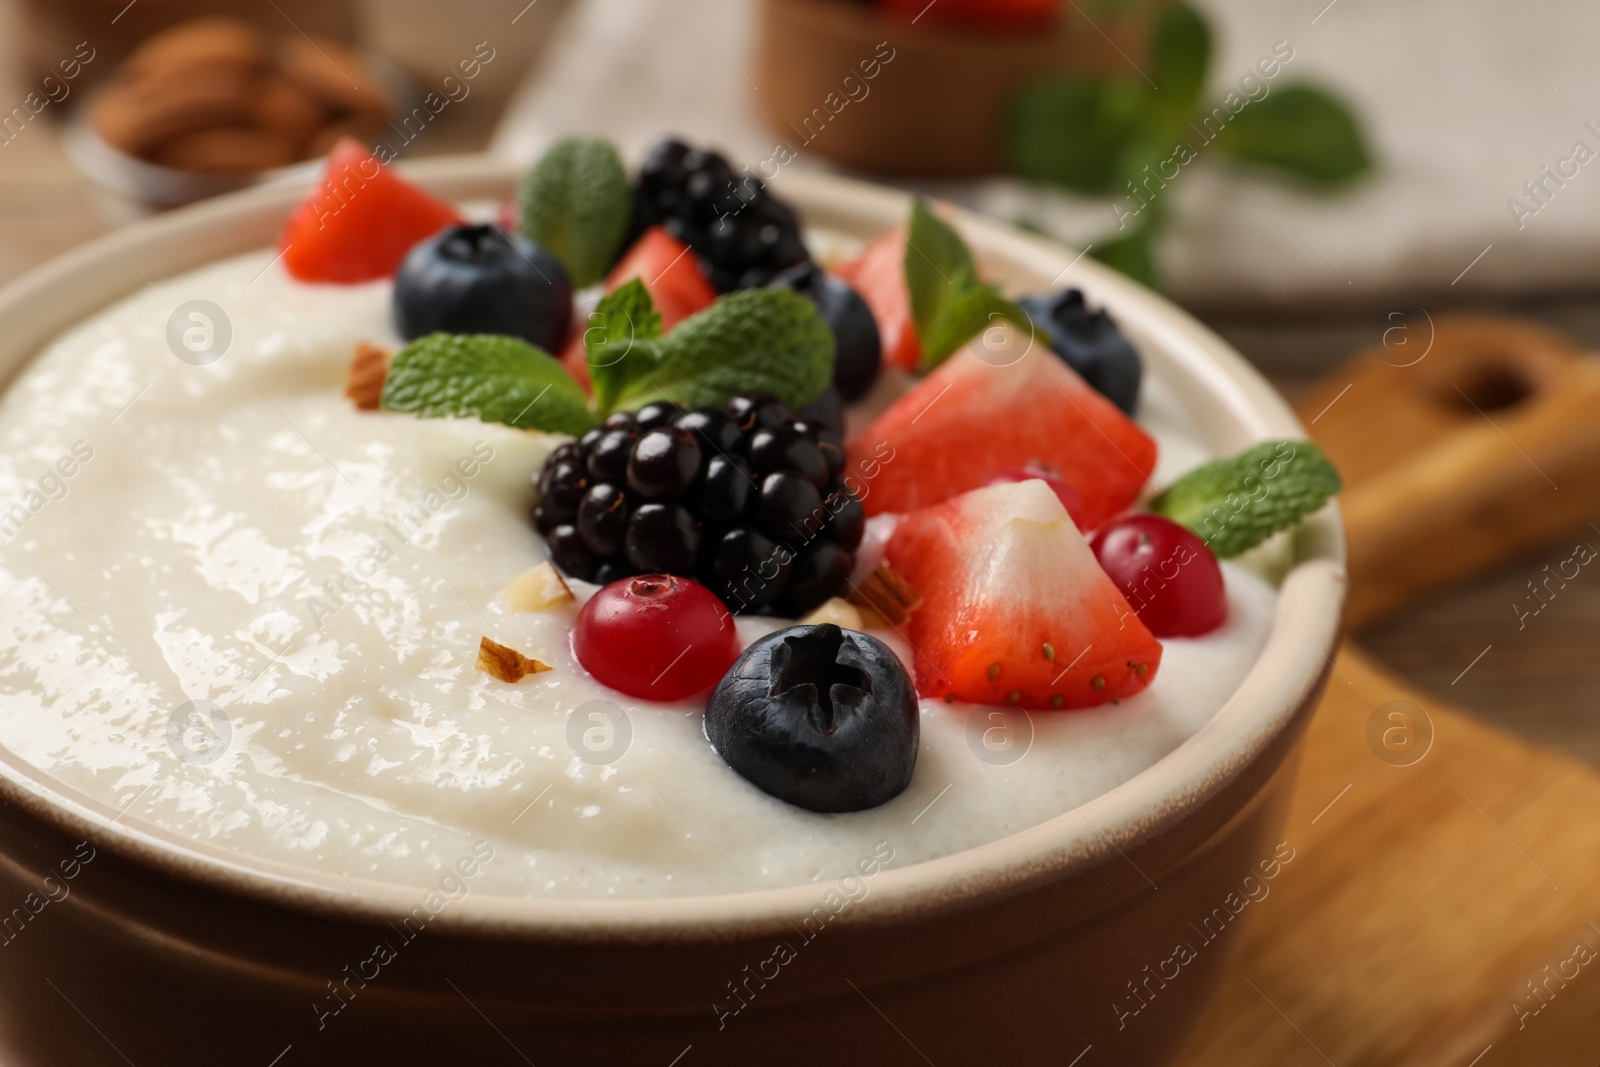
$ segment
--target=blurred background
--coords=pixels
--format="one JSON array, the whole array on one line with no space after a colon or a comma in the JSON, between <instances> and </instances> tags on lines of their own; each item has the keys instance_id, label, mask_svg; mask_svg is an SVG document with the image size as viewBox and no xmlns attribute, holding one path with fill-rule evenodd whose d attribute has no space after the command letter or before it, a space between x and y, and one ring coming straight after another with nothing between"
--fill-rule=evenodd
<instances>
[{"instance_id":1,"label":"blurred background","mask_svg":"<svg viewBox=\"0 0 1600 1067\"><path fill-rule=\"evenodd\" d=\"M1441 555L1500 530L1497 546L1416 582L1420 594L1358 618L1360 647L1419 691L1506 732L1600 766L1600 578L1547 579L1584 541L1600 546L1600 485L1576 427L1600 427L1600 405L1540 420L1549 349L1587 368L1600 336L1600 63L1600 7L1563 0L1533 6L1502 0L1198 0L1192 8L1157 0L337 0L0 0L0 282L147 214L253 182L302 174L340 133L389 143L401 158L485 150L528 161L562 134L608 135L632 158L668 131L723 150L735 166L769 179L788 168L829 169L946 198L1069 243L1161 290L1223 335L1299 406L1314 434L1367 457L1417 447L1415 428L1491 427L1523 479L1563 485L1559 507L1511 489L1455 511L1461 528L1431 528ZM1402 404L1405 383L1371 378L1376 366L1419 367L1454 314L1511 316L1495 330L1456 326L1453 337L1506 339L1460 379L1443 377ZM1456 495L1512 474L1467 454L1438 468ZM1570 1030L1592 1064L1600 1044L1600 1014L1585 1006ZM192 20L224 12L241 23L194 33ZM1340 1062L1468 1062L1371 1054ZM1347 393L1358 380L1395 403ZM1425 494L1399 506L1439 507ZM1335 1062L1304 1047L1305 1063Z\"/></svg>"}]
</instances>

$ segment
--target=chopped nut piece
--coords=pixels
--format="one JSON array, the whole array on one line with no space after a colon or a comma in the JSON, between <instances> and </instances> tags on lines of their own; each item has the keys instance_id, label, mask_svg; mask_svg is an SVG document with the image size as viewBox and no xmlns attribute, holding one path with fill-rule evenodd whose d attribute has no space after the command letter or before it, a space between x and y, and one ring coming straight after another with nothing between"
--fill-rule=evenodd
<instances>
[{"instance_id":1,"label":"chopped nut piece","mask_svg":"<svg viewBox=\"0 0 1600 1067\"><path fill-rule=\"evenodd\" d=\"M511 582L507 590L508 607L513 612L522 613L543 611L574 600L574 596L567 584L551 562L545 562L526 571Z\"/></svg>"},{"instance_id":2,"label":"chopped nut piece","mask_svg":"<svg viewBox=\"0 0 1600 1067\"><path fill-rule=\"evenodd\" d=\"M803 624L817 624L832 623L844 629L860 631L864 625L862 613L857 607L842 598L835 597L826 601L801 620Z\"/></svg>"},{"instance_id":3,"label":"chopped nut piece","mask_svg":"<svg viewBox=\"0 0 1600 1067\"><path fill-rule=\"evenodd\" d=\"M897 572L886 566L879 566L854 590L848 601L858 606L872 609L892 626L899 626L915 611L921 607L923 602L920 593Z\"/></svg>"},{"instance_id":4,"label":"chopped nut piece","mask_svg":"<svg viewBox=\"0 0 1600 1067\"><path fill-rule=\"evenodd\" d=\"M367 342L360 342L355 349L349 369L345 394L361 410L378 410L391 356L385 349Z\"/></svg>"},{"instance_id":5,"label":"chopped nut piece","mask_svg":"<svg viewBox=\"0 0 1600 1067\"><path fill-rule=\"evenodd\" d=\"M550 666L526 656L485 636L481 641L476 667L505 682L516 682L527 676L551 670Z\"/></svg>"}]
</instances>

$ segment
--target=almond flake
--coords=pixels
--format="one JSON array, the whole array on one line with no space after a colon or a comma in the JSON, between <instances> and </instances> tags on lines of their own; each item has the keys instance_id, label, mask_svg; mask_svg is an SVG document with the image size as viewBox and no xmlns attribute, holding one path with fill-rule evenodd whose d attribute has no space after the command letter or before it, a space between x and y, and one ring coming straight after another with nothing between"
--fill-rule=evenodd
<instances>
[{"instance_id":1,"label":"almond flake","mask_svg":"<svg viewBox=\"0 0 1600 1067\"><path fill-rule=\"evenodd\" d=\"M922 606L923 600L919 592L897 572L886 566L879 566L850 594L849 601L856 606L871 609L891 626L898 626L906 621L910 614Z\"/></svg>"},{"instance_id":2,"label":"almond flake","mask_svg":"<svg viewBox=\"0 0 1600 1067\"><path fill-rule=\"evenodd\" d=\"M387 350L368 342L361 342L355 348L349 369L345 394L359 410L377 410L380 406L381 397L389 365L390 355Z\"/></svg>"},{"instance_id":3,"label":"almond flake","mask_svg":"<svg viewBox=\"0 0 1600 1067\"><path fill-rule=\"evenodd\" d=\"M862 613L856 606L841 598L835 597L826 601L801 620L800 623L813 625L831 623L848 630L860 631L864 625Z\"/></svg>"},{"instance_id":4,"label":"almond flake","mask_svg":"<svg viewBox=\"0 0 1600 1067\"><path fill-rule=\"evenodd\" d=\"M514 683L527 676L551 670L550 666L525 656L516 650L500 644L487 637L482 637L476 666L504 682Z\"/></svg>"},{"instance_id":5,"label":"almond flake","mask_svg":"<svg viewBox=\"0 0 1600 1067\"><path fill-rule=\"evenodd\" d=\"M507 589L508 608L513 612L522 613L543 611L574 600L574 596L569 587L552 563L545 562L526 571L511 582Z\"/></svg>"}]
</instances>

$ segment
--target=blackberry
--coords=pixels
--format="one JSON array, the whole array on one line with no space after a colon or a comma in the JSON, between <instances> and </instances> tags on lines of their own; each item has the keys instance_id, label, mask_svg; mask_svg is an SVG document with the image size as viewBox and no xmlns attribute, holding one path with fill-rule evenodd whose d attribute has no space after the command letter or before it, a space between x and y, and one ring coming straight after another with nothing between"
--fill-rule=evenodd
<instances>
[{"instance_id":1,"label":"blackberry","mask_svg":"<svg viewBox=\"0 0 1600 1067\"><path fill-rule=\"evenodd\" d=\"M633 415L613 414L603 426L553 451L534 480L541 496L532 516L555 564L570 576L603 584L638 573L667 573L695 579L720 597L732 611L798 617L845 591L866 521L861 502L841 483L845 453L837 432L813 419L796 417L784 404L763 395L739 395L720 408L702 407L685 412L667 403L650 404Z\"/></svg>"},{"instance_id":2,"label":"blackberry","mask_svg":"<svg viewBox=\"0 0 1600 1067\"><path fill-rule=\"evenodd\" d=\"M810 261L794 210L770 194L760 177L736 174L724 156L713 151L696 149L673 137L658 142L646 155L633 186L633 214L628 245L649 227L659 225L694 250L704 273L719 292L766 287L782 272Z\"/></svg>"}]
</instances>

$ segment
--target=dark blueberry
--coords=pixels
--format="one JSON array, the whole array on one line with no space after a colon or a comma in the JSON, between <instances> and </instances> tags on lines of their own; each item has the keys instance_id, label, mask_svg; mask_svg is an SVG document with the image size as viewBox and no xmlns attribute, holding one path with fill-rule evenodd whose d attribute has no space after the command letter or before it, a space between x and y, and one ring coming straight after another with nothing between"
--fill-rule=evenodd
<instances>
[{"instance_id":1,"label":"dark blueberry","mask_svg":"<svg viewBox=\"0 0 1600 1067\"><path fill-rule=\"evenodd\" d=\"M709 522L724 524L735 522L746 514L750 501L755 495L755 485L743 461L737 458L714 456L706 466L705 476L698 490L697 497L700 514Z\"/></svg>"},{"instance_id":2,"label":"dark blueberry","mask_svg":"<svg viewBox=\"0 0 1600 1067\"><path fill-rule=\"evenodd\" d=\"M668 401L657 401L644 406L634 413L635 424L641 432L670 425L680 418L684 413L677 405Z\"/></svg>"},{"instance_id":3,"label":"dark blueberry","mask_svg":"<svg viewBox=\"0 0 1600 1067\"><path fill-rule=\"evenodd\" d=\"M412 247L395 274L392 309L399 334L408 341L436 331L458 334L499 334L519 337L549 352L558 352L565 342L572 317L572 288L565 270L550 252L519 234L508 234L493 225L465 225L448 228Z\"/></svg>"},{"instance_id":4,"label":"dark blueberry","mask_svg":"<svg viewBox=\"0 0 1600 1067\"><path fill-rule=\"evenodd\" d=\"M742 435L738 426L731 417L721 410L711 407L697 407L677 420L675 425L696 434L701 440L703 451L711 456L730 453L739 445Z\"/></svg>"},{"instance_id":5,"label":"dark blueberry","mask_svg":"<svg viewBox=\"0 0 1600 1067\"><path fill-rule=\"evenodd\" d=\"M753 394L742 394L729 399L724 410L734 420L740 431L747 434L755 430L764 428L768 429L787 424L792 418L792 414L784 404L770 397Z\"/></svg>"},{"instance_id":6,"label":"dark blueberry","mask_svg":"<svg viewBox=\"0 0 1600 1067\"><path fill-rule=\"evenodd\" d=\"M805 540L827 525L826 513L822 508L822 498L815 484L800 474L788 471L767 474L761 481L756 513L760 526L770 535L777 538Z\"/></svg>"},{"instance_id":7,"label":"dark blueberry","mask_svg":"<svg viewBox=\"0 0 1600 1067\"><path fill-rule=\"evenodd\" d=\"M1142 376L1142 364L1137 351L1104 309L1089 311L1081 290L1072 289L1024 298L1019 303L1052 349L1093 387L1130 416L1137 406Z\"/></svg>"},{"instance_id":8,"label":"dark blueberry","mask_svg":"<svg viewBox=\"0 0 1600 1067\"><path fill-rule=\"evenodd\" d=\"M624 493L617 485L602 482L589 489L578 509L576 525L589 551L600 557L613 556L622 549L624 530L627 524L628 514Z\"/></svg>"},{"instance_id":9,"label":"dark blueberry","mask_svg":"<svg viewBox=\"0 0 1600 1067\"><path fill-rule=\"evenodd\" d=\"M842 595L848 590L848 579L854 565L854 558L851 552L828 540L817 540L805 548L796 558L791 582L785 600L786 612L795 617L804 616L830 598Z\"/></svg>"},{"instance_id":10,"label":"dark blueberry","mask_svg":"<svg viewBox=\"0 0 1600 1067\"><path fill-rule=\"evenodd\" d=\"M828 531L834 541L843 548L852 552L858 547L864 535L866 519L862 502L840 483L834 483L824 493L824 507L828 514Z\"/></svg>"},{"instance_id":11,"label":"dark blueberry","mask_svg":"<svg viewBox=\"0 0 1600 1067\"><path fill-rule=\"evenodd\" d=\"M647 499L669 499L684 493L694 482L700 470L702 453L698 440L691 432L674 427L663 427L648 431L637 440L626 468L627 481L630 488Z\"/></svg>"},{"instance_id":12,"label":"dark blueberry","mask_svg":"<svg viewBox=\"0 0 1600 1067\"><path fill-rule=\"evenodd\" d=\"M705 731L714 749L738 773L764 791L791 804L817 812L857 811L879 806L902 792L913 777L920 737L919 709L909 674L890 649L874 637L828 624L792 627L761 637L748 647L714 690L705 712Z\"/></svg>"},{"instance_id":13,"label":"dark blueberry","mask_svg":"<svg viewBox=\"0 0 1600 1067\"><path fill-rule=\"evenodd\" d=\"M594 573L595 561L575 526L564 523L552 529L545 537L551 560L568 576L588 581Z\"/></svg>"},{"instance_id":14,"label":"dark blueberry","mask_svg":"<svg viewBox=\"0 0 1600 1067\"><path fill-rule=\"evenodd\" d=\"M602 423L602 428L607 430L618 429L633 429L636 425L634 413L623 411L611 413Z\"/></svg>"},{"instance_id":15,"label":"dark blueberry","mask_svg":"<svg viewBox=\"0 0 1600 1067\"><path fill-rule=\"evenodd\" d=\"M598 481L621 481L625 475L637 436L631 429L612 429L606 431L590 451L587 458L587 468L591 478Z\"/></svg>"},{"instance_id":16,"label":"dark blueberry","mask_svg":"<svg viewBox=\"0 0 1600 1067\"><path fill-rule=\"evenodd\" d=\"M563 511L569 510L574 513L589 485L589 478L584 465L568 460L547 463L541 473L539 486L542 502Z\"/></svg>"},{"instance_id":17,"label":"dark blueberry","mask_svg":"<svg viewBox=\"0 0 1600 1067\"><path fill-rule=\"evenodd\" d=\"M877 322L870 308L856 290L843 280L823 272L810 263L803 263L782 272L772 280L771 287L792 289L811 299L817 306L819 315L829 327L835 341L834 382L843 401L850 404L863 396L877 379L882 363L881 340Z\"/></svg>"},{"instance_id":18,"label":"dark blueberry","mask_svg":"<svg viewBox=\"0 0 1600 1067\"><path fill-rule=\"evenodd\" d=\"M752 472L761 475L779 471L793 471L810 480L819 488L829 481L829 470L827 461L817 444L808 434L801 432L793 423L771 429L759 429L750 436L746 452Z\"/></svg>"},{"instance_id":19,"label":"dark blueberry","mask_svg":"<svg viewBox=\"0 0 1600 1067\"><path fill-rule=\"evenodd\" d=\"M753 529L739 527L726 532L711 550L711 570L704 576L709 587L735 612L753 612L774 604L786 591L792 575L793 554L787 546L775 542Z\"/></svg>"},{"instance_id":20,"label":"dark blueberry","mask_svg":"<svg viewBox=\"0 0 1600 1067\"><path fill-rule=\"evenodd\" d=\"M843 435L845 418L842 398L836 386L830 383L817 398L806 405L797 412L797 417L815 427L828 430L837 435Z\"/></svg>"},{"instance_id":21,"label":"dark blueberry","mask_svg":"<svg viewBox=\"0 0 1600 1067\"><path fill-rule=\"evenodd\" d=\"M613 561L608 561L600 565L596 570L592 580L595 584L603 586L608 585L615 581L631 576L634 572L624 565Z\"/></svg>"},{"instance_id":22,"label":"dark blueberry","mask_svg":"<svg viewBox=\"0 0 1600 1067\"><path fill-rule=\"evenodd\" d=\"M625 545L628 561L640 573L664 573L688 576L693 573L698 547L699 534L693 518L685 507L674 504L648 503L639 506L628 520L625 537Z\"/></svg>"}]
</instances>

